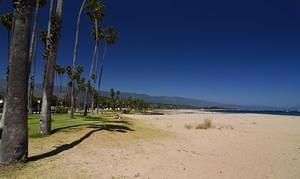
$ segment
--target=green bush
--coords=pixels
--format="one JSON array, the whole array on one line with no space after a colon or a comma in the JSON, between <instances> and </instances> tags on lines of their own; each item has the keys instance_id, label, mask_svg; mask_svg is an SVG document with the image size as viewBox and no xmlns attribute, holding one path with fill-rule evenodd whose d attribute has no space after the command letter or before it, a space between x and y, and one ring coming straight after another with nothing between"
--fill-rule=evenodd
<instances>
[{"instance_id":1,"label":"green bush","mask_svg":"<svg viewBox=\"0 0 300 179\"><path fill-rule=\"evenodd\" d=\"M55 113L64 114L68 113L68 108L66 107L58 106L56 107L55 108Z\"/></svg>"}]
</instances>

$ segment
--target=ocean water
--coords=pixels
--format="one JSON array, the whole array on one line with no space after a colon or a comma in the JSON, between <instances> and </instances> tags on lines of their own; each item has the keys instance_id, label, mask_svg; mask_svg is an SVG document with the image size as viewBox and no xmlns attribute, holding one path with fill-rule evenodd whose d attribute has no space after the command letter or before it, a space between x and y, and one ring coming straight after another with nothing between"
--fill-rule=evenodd
<instances>
[{"instance_id":1,"label":"ocean water","mask_svg":"<svg viewBox=\"0 0 300 179\"><path fill-rule=\"evenodd\" d=\"M253 114L262 114L277 115L294 116L300 116L300 111L260 111L244 110L210 110L208 111L215 112L231 113L244 114L248 113Z\"/></svg>"}]
</instances>

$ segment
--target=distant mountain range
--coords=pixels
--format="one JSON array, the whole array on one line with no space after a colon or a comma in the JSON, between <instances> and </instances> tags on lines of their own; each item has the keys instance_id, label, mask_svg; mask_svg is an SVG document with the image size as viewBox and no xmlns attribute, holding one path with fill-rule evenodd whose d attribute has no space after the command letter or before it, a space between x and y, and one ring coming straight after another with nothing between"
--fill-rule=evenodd
<instances>
[{"instance_id":1,"label":"distant mountain range","mask_svg":"<svg viewBox=\"0 0 300 179\"><path fill-rule=\"evenodd\" d=\"M177 105L190 106L208 108L234 109L235 110L251 110L256 111L265 110L269 110L292 111L290 110L300 111L300 106L281 108L283 107L279 107L259 106L260 105L254 106L246 106L242 105L226 104L208 101L174 96L153 96L145 94L132 93L128 92L121 92L121 98L127 98L131 96L131 97L141 99L149 103L164 104ZM42 89L42 84L37 84L35 90L35 95L40 97ZM3 94L5 89L6 83L6 81L0 79L0 94ZM110 92L104 91L103 90L102 95L108 97L110 96ZM62 94L58 94L61 96L67 91L65 87L64 86ZM55 89L55 93L57 94L57 92Z\"/></svg>"}]
</instances>

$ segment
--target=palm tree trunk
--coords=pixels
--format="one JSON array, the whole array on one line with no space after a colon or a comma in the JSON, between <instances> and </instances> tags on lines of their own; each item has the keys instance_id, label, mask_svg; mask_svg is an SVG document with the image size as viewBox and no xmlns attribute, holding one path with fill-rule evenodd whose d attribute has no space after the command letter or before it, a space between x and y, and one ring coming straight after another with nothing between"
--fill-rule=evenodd
<instances>
[{"instance_id":1,"label":"palm tree trunk","mask_svg":"<svg viewBox=\"0 0 300 179\"><path fill-rule=\"evenodd\" d=\"M105 43L104 46L102 60L102 62L99 69L99 75L98 75L99 77L98 86L97 90L99 94L100 97L101 93L101 85L103 72L105 60L107 49L107 42L103 42ZM99 105L97 105L97 113L99 113Z\"/></svg>"},{"instance_id":2,"label":"palm tree trunk","mask_svg":"<svg viewBox=\"0 0 300 179\"><path fill-rule=\"evenodd\" d=\"M54 4L53 0L50 1L49 15L48 20L47 39L45 47L44 60L44 67L43 86L42 98L41 115L40 124L39 133L45 134L49 133L50 134L52 132L47 129L51 129L51 120L52 119L46 118L50 116L51 118L51 108L50 110L50 114L48 107L50 102L49 100L49 96L47 96L49 93L49 88L48 91L46 87L47 77L48 77L48 81L49 79L50 77L48 67L50 53L51 39L50 40L51 34L51 25L53 13L53 4ZM49 81L48 82L48 86L49 85Z\"/></svg>"},{"instance_id":3,"label":"palm tree trunk","mask_svg":"<svg viewBox=\"0 0 300 179\"><path fill-rule=\"evenodd\" d=\"M31 40L30 44L29 59L29 65L31 68L32 58L34 54L34 46L36 35L36 31L38 23L38 18L39 4L39 0L36 0L35 12L34 19L33 27L32 32ZM30 67L29 69L31 69ZM29 72L30 74L30 71Z\"/></svg>"},{"instance_id":4,"label":"palm tree trunk","mask_svg":"<svg viewBox=\"0 0 300 179\"><path fill-rule=\"evenodd\" d=\"M52 18L51 23L51 37L48 49L49 52L47 57L46 55L47 61L47 66L45 78L44 88L43 90L41 118L40 123L40 134L44 135L48 135L51 134L51 104L53 93L54 78L56 59L57 55L58 43L60 31L61 22L62 6L63 0L58 0L57 4L56 15Z\"/></svg>"},{"instance_id":5,"label":"palm tree trunk","mask_svg":"<svg viewBox=\"0 0 300 179\"><path fill-rule=\"evenodd\" d=\"M94 64L96 63L96 59L98 47L98 22L96 18L95 18L94 22L95 26L96 36L94 50L93 54L93 58L91 64L89 76L89 79L88 84L92 84L91 83L93 79L92 78L94 70ZM94 103L94 98L93 87L91 93L91 112L93 115ZM87 103L88 97L88 95L86 95L86 106L88 102ZM84 112L85 116L87 115L87 111ZM85 110L87 110L87 107L85 107ZM85 92L88 93L88 91Z\"/></svg>"},{"instance_id":6,"label":"palm tree trunk","mask_svg":"<svg viewBox=\"0 0 300 179\"><path fill-rule=\"evenodd\" d=\"M32 106L32 100L34 93L35 79L36 63L36 51L38 38L35 38L33 54L32 59L33 57L33 63L31 75L30 80L29 92L28 97L28 113L31 114L33 113ZM38 30L36 27L36 37L38 33ZM30 69L30 66L29 67Z\"/></svg>"},{"instance_id":7,"label":"palm tree trunk","mask_svg":"<svg viewBox=\"0 0 300 179\"><path fill-rule=\"evenodd\" d=\"M84 116L87 116L88 110L88 100L89 96L88 91L88 87L90 84L88 81L88 85L85 90L84 95L85 93L84 100Z\"/></svg>"},{"instance_id":8,"label":"palm tree trunk","mask_svg":"<svg viewBox=\"0 0 300 179\"><path fill-rule=\"evenodd\" d=\"M44 79L46 79L45 75L46 77L47 62L46 58L48 54L47 55L48 51L47 49L49 48L50 42L50 37L51 23L53 12L53 2L54 4L53 0L50 0L50 6L49 10L48 23L47 34L47 38L45 46L44 45L45 49L44 49L45 51L43 56L44 58L44 66L43 70L44 68L43 77L43 82L42 86L44 87L45 84L44 84L46 80Z\"/></svg>"},{"instance_id":9,"label":"palm tree trunk","mask_svg":"<svg viewBox=\"0 0 300 179\"><path fill-rule=\"evenodd\" d=\"M36 49L35 48L36 34L38 22L39 3L39 1L41 0L36 0L35 10L34 19L33 27L32 32L30 45L29 58L29 74L28 74L30 77L31 70L31 66L34 54ZM32 78L29 86L28 101L28 111L31 115L32 111L32 99L34 84L32 83L33 79Z\"/></svg>"},{"instance_id":10,"label":"palm tree trunk","mask_svg":"<svg viewBox=\"0 0 300 179\"><path fill-rule=\"evenodd\" d=\"M78 41L79 31L81 16L83 10L87 0L83 0L79 13L77 19L77 25L75 37L74 47L73 58L72 70L73 76L77 63L77 55ZM70 118L74 118L75 106L75 79L72 79L71 97L70 117Z\"/></svg>"},{"instance_id":11,"label":"palm tree trunk","mask_svg":"<svg viewBox=\"0 0 300 179\"><path fill-rule=\"evenodd\" d=\"M94 73L97 74L97 72L99 71L99 67L100 65L98 64L99 62L98 63L99 59L99 46L97 52L96 56L96 60L95 69ZM96 84L98 77L98 75L96 75L96 76L95 80L93 82L93 86L96 92ZM97 110L97 114L99 114L99 106L98 102L99 104L99 99L97 99L96 106ZM100 94L97 90L98 96L100 96Z\"/></svg>"},{"instance_id":12,"label":"palm tree trunk","mask_svg":"<svg viewBox=\"0 0 300 179\"><path fill-rule=\"evenodd\" d=\"M101 66L99 71L99 75L98 90L99 94L100 93L101 87L102 78L103 72L105 61L106 54L107 50L107 42L105 42L103 53L102 61Z\"/></svg>"},{"instance_id":13,"label":"palm tree trunk","mask_svg":"<svg viewBox=\"0 0 300 179\"><path fill-rule=\"evenodd\" d=\"M31 13L33 4L31 0L16 0L14 3L14 28L11 48L8 79L7 88L6 113L4 121L4 127L2 133L0 145L0 163L9 164L17 162L23 162L27 161L28 155L28 144L27 101L28 79L28 75L29 41L31 21Z\"/></svg>"}]
</instances>

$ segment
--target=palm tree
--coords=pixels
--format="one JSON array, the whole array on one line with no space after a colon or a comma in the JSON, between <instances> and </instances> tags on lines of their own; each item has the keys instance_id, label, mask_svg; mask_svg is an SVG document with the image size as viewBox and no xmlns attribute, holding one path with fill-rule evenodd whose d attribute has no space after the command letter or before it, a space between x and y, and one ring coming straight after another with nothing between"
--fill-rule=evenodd
<instances>
[{"instance_id":1,"label":"palm tree","mask_svg":"<svg viewBox=\"0 0 300 179\"><path fill-rule=\"evenodd\" d=\"M44 58L44 68L43 85L42 100L42 105L44 104L44 108L47 108L43 110L43 106L42 106L42 110L47 112L48 110L47 111L48 106L44 103L48 102L50 97L48 95L44 100L43 97L45 96L47 96L43 93L48 94L45 87L46 87L48 66L49 50L51 43L51 25L53 17L53 12L54 0L50 0L49 14L48 19L48 27L46 31L42 31L41 34L42 38L41 38L44 44L44 49L45 51L43 56ZM40 120L40 126L39 131L41 134L41 127L42 123L46 123L44 126L45 133L49 133L51 132L46 130L50 128L51 130L51 120L50 122L48 118L47 120L47 116L50 116L51 118L51 114L48 114L44 112L44 118L46 118L44 121ZM43 118L42 115L42 111L41 114L41 118ZM49 74L48 77L49 79ZM44 101L45 99L45 102L43 102Z\"/></svg>"},{"instance_id":2,"label":"palm tree","mask_svg":"<svg viewBox=\"0 0 300 179\"><path fill-rule=\"evenodd\" d=\"M120 103L120 94L121 94L119 90L117 90L116 93L116 102L118 106L117 105L118 109L120 106L119 101Z\"/></svg>"},{"instance_id":3,"label":"palm tree","mask_svg":"<svg viewBox=\"0 0 300 179\"><path fill-rule=\"evenodd\" d=\"M97 27L97 30L94 26L92 33L93 39L97 40L96 39L96 37L98 37L98 46L100 45L101 40L105 39L105 34L104 29L100 28L102 27ZM99 49L98 47L96 55L95 56L95 61L94 68L95 66L93 73L95 74L92 74L96 77L97 77L96 72L97 72L99 67L98 63L99 59L99 52L98 54ZM99 35L96 35L96 30L98 34ZM96 82L97 79L96 78L94 82Z\"/></svg>"},{"instance_id":4,"label":"palm tree","mask_svg":"<svg viewBox=\"0 0 300 179\"><path fill-rule=\"evenodd\" d=\"M38 38L35 38L33 47L34 49L34 53L32 57L33 59L33 64L31 73L30 78L29 90L28 95L28 113L31 114L33 113L32 106L34 91L35 80L36 64L36 51L38 40ZM36 31L35 35L36 37L38 33L38 29L36 27ZM29 69L31 68L29 64ZM30 52L29 53L30 55Z\"/></svg>"},{"instance_id":5,"label":"palm tree","mask_svg":"<svg viewBox=\"0 0 300 179\"><path fill-rule=\"evenodd\" d=\"M87 0L83 0L82 4L81 5L77 19L77 26L76 30L74 46L73 57L72 69L72 73L75 73L75 71L77 64L77 55L78 41L79 31L80 23L82 12L86 4ZM71 86L71 101L70 114L70 118L74 118L75 106L75 81L76 80L72 79Z\"/></svg>"},{"instance_id":6,"label":"palm tree","mask_svg":"<svg viewBox=\"0 0 300 179\"><path fill-rule=\"evenodd\" d=\"M111 101L113 109L114 109L115 100L116 94L115 90L112 88L111 87L110 93Z\"/></svg>"},{"instance_id":7,"label":"palm tree","mask_svg":"<svg viewBox=\"0 0 300 179\"><path fill-rule=\"evenodd\" d=\"M79 106L82 108L84 108L84 99L85 101L84 96L85 92L87 87L86 88L85 78L81 77L78 79L77 80L78 91L77 95L78 93L79 102Z\"/></svg>"},{"instance_id":8,"label":"palm tree","mask_svg":"<svg viewBox=\"0 0 300 179\"><path fill-rule=\"evenodd\" d=\"M56 91L58 97L59 96L59 92L60 86L58 86L62 83L60 82L61 76L61 69L62 67L60 65L56 64L55 67L55 78L54 87L56 82L57 89L56 87Z\"/></svg>"},{"instance_id":9,"label":"palm tree","mask_svg":"<svg viewBox=\"0 0 300 179\"><path fill-rule=\"evenodd\" d=\"M29 59L29 76L31 74L30 81L28 97L28 112L31 113L32 113L32 99L34 91L35 72L35 58L37 45L38 23L38 19L39 9L44 6L45 6L46 2L45 0L36 0L35 10L34 17L33 29L32 32L30 44ZM31 72L31 67L32 62L33 60L32 73Z\"/></svg>"},{"instance_id":10,"label":"palm tree","mask_svg":"<svg viewBox=\"0 0 300 179\"><path fill-rule=\"evenodd\" d=\"M119 90L117 90L116 93L116 99L118 100L120 98L120 94L121 94Z\"/></svg>"},{"instance_id":11,"label":"palm tree","mask_svg":"<svg viewBox=\"0 0 300 179\"><path fill-rule=\"evenodd\" d=\"M95 41L95 43L93 57L90 70L89 78L92 78L94 67L96 64L98 60L97 59L97 55L98 49L100 42L100 40L104 38L104 35L102 29L98 27L98 22L103 20L104 16L104 6L102 2L95 0L90 0L86 7L87 11L87 13L86 13L91 22L94 23L94 26L92 30L92 36Z\"/></svg>"},{"instance_id":12,"label":"palm tree","mask_svg":"<svg viewBox=\"0 0 300 179\"><path fill-rule=\"evenodd\" d=\"M29 36L31 24L30 25L31 20L33 1L29 0L13 0L14 9L14 26L11 46L7 89L6 114L4 120L4 125L1 137L0 148L0 163L11 164L18 162L23 162L27 161L28 155L28 125L27 100L29 61Z\"/></svg>"},{"instance_id":13,"label":"palm tree","mask_svg":"<svg viewBox=\"0 0 300 179\"><path fill-rule=\"evenodd\" d=\"M99 67L98 63L99 59L98 50L100 48L97 48L97 52L95 58L94 70L92 74L93 85L94 89L96 87L97 77L98 79L97 71L99 71ZM100 41L104 39L105 37L104 30L102 28L98 27L97 26L97 31L96 28L93 28L92 35L94 39L98 38L98 44L100 44ZM97 103L97 113L99 113L99 103ZM95 91L97 90L92 91L97 93L94 93L92 94L100 93ZM98 33L98 35L96 35L96 30ZM100 94L96 94L98 95ZM98 99L100 99L99 97Z\"/></svg>"},{"instance_id":14,"label":"palm tree","mask_svg":"<svg viewBox=\"0 0 300 179\"><path fill-rule=\"evenodd\" d=\"M66 68L64 67L60 67L59 72L60 77L59 82L60 80L59 87L59 91L61 94L62 91L62 87L63 83L64 75L66 72Z\"/></svg>"},{"instance_id":15,"label":"palm tree","mask_svg":"<svg viewBox=\"0 0 300 179\"><path fill-rule=\"evenodd\" d=\"M72 89L72 82L74 81L77 86L79 86L81 82L80 80L84 79L80 77L83 72L83 67L81 66L77 66L75 69L75 71L72 70L72 67L68 66L66 68L67 75L69 76L70 80L68 83L68 87ZM74 109L76 109L76 101L74 101ZM76 89L74 95L76 96ZM85 80L82 81L85 82Z\"/></svg>"},{"instance_id":16,"label":"palm tree","mask_svg":"<svg viewBox=\"0 0 300 179\"><path fill-rule=\"evenodd\" d=\"M94 49L93 58L91 62L91 64L89 76L88 85L90 85L94 77L95 79L94 70L94 65L96 64L97 58L96 60L98 48L100 39L98 33L99 35L98 21L101 21L104 17L104 6L102 2L95 0L90 0L86 7L87 11L86 13L91 22L94 23L94 27L92 33L92 34L95 33L93 36L95 40L95 44ZM92 90L91 98L92 103L91 107L92 111L93 114L94 102L94 95ZM85 111L84 114L86 117L87 113L87 107L85 107ZM86 94L86 105L87 105L88 95L89 94ZM86 93L88 92L87 88L86 90Z\"/></svg>"},{"instance_id":17,"label":"palm tree","mask_svg":"<svg viewBox=\"0 0 300 179\"><path fill-rule=\"evenodd\" d=\"M118 34L116 30L111 26L112 27L108 27L105 32L105 42L104 49L103 53L102 62L99 69L99 74L98 89L99 94L101 89L101 84L103 73L105 61L106 54L108 45L113 45L115 42L117 38Z\"/></svg>"},{"instance_id":18,"label":"palm tree","mask_svg":"<svg viewBox=\"0 0 300 179\"><path fill-rule=\"evenodd\" d=\"M31 66L32 59L36 49L34 48L34 44L37 37L36 38L36 34L38 26L38 19L39 9L44 6L45 6L46 2L45 0L36 0L35 8L34 19L33 27L32 32L30 44L29 59L29 63L30 63L29 65Z\"/></svg>"},{"instance_id":19,"label":"palm tree","mask_svg":"<svg viewBox=\"0 0 300 179\"><path fill-rule=\"evenodd\" d=\"M44 57L46 59L47 63L47 67L45 71L45 76L43 89L42 102L41 116L39 132L43 135L47 135L51 134L51 102L53 93L54 77L55 71L55 67L57 52L59 39L61 23L62 9L63 0L58 0L57 3L56 11L55 16L51 19L50 32L48 27L47 43L46 50Z\"/></svg>"},{"instance_id":20,"label":"palm tree","mask_svg":"<svg viewBox=\"0 0 300 179\"><path fill-rule=\"evenodd\" d=\"M11 13L4 13L4 14L0 16L0 24L2 24L5 28L7 31L8 48L7 52L8 54L8 58L9 60L10 52L10 48L11 34L13 19L13 14ZM1 130L3 126L3 123L5 115L5 111L6 101L5 103L6 96L4 99L3 113L1 117L0 128ZM7 93L7 90L6 91Z\"/></svg>"},{"instance_id":21,"label":"palm tree","mask_svg":"<svg viewBox=\"0 0 300 179\"><path fill-rule=\"evenodd\" d=\"M58 82L57 89L57 93L58 101L56 102L60 102L59 100L61 99L59 98L61 93L62 93L63 77L64 73L65 75L66 70L67 69L59 65L55 65L56 79L57 84ZM58 77L58 81L57 79Z\"/></svg>"}]
</instances>

